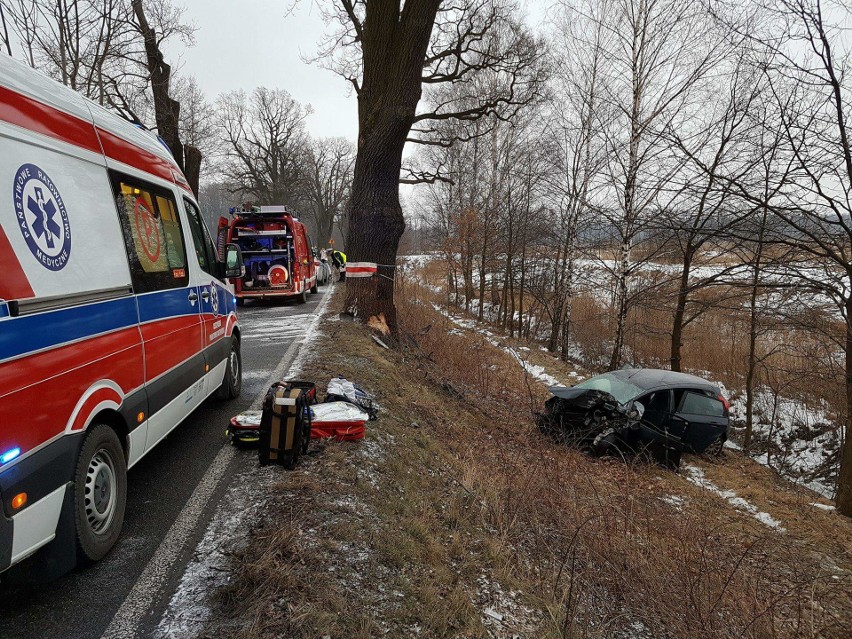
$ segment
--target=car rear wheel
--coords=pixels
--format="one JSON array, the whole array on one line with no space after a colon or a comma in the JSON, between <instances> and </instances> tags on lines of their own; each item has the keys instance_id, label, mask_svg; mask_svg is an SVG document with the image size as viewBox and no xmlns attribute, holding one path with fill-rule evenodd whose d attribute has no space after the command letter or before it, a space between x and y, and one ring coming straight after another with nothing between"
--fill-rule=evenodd
<instances>
[{"instance_id":1,"label":"car rear wheel","mask_svg":"<svg viewBox=\"0 0 852 639\"><path fill-rule=\"evenodd\" d=\"M97 561L104 557L114 545L121 531L126 503L126 462L120 441L114 430L105 424L96 424L91 427L84 441L79 455L75 473L75 528L78 558L85 562Z\"/></svg>"},{"instance_id":2,"label":"car rear wheel","mask_svg":"<svg viewBox=\"0 0 852 639\"><path fill-rule=\"evenodd\" d=\"M311 293L314 294L318 293L318 286L315 279L315 281L313 285L310 290Z\"/></svg>"},{"instance_id":3,"label":"car rear wheel","mask_svg":"<svg viewBox=\"0 0 852 639\"><path fill-rule=\"evenodd\" d=\"M226 368L224 377L221 385L216 394L217 399L224 400L235 399L241 394L242 373L240 343L236 336L232 337L231 346L226 363Z\"/></svg>"},{"instance_id":4,"label":"car rear wheel","mask_svg":"<svg viewBox=\"0 0 852 639\"><path fill-rule=\"evenodd\" d=\"M718 457L722 455L723 450L724 446L724 440L720 437L713 441L708 447L705 451L706 455L714 457Z\"/></svg>"}]
</instances>

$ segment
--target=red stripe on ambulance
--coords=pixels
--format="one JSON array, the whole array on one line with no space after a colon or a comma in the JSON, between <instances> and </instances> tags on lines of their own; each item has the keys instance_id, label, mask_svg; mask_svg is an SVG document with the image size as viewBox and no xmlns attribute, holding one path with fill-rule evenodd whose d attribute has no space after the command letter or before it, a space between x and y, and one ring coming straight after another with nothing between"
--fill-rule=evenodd
<instances>
[{"instance_id":1,"label":"red stripe on ambulance","mask_svg":"<svg viewBox=\"0 0 852 639\"><path fill-rule=\"evenodd\" d=\"M0 272L2 276L0 280L0 299L9 300L25 299L34 297L34 292L24 271L2 227L0 227Z\"/></svg>"},{"instance_id":2,"label":"red stripe on ambulance","mask_svg":"<svg viewBox=\"0 0 852 639\"><path fill-rule=\"evenodd\" d=\"M98 126L97 133L103 147L104 154L110 158L162 178L176 184L183 189L191 193L188 185L185 180L177 181L175 177L177 172L174 166L166 160L111 133Z\"/></svg>"},{"instance_id":3,"label":"red stripe on ambulance","mask_svg":"<svg viewBox=\"0 0 852 639\"><path fill-rule=\"evenodd\" d=\"M0 87L0 119L28 130L101 154L102 150L92 122L74 116L4 87Z\"/></svg>"},{"instance_id":4,"label":"red stripe on ambulance","mask_svg":"<svg viewBox=\"0 0 852 639\"><path fill-rule=\"evenodd\" d=\"M63 432L79 400L90 388L93 380L111 380L126 394L143 385L142 350L138 327L130 328L27 356L25 365L15 359L0 365L0 424L19 424L18 428L0 429L0 451L15 445L25 452ZM92 353L100 354L93 362Z\"/></svg>"},{"instance_id":5,"label":"red stripe on ambulance","mask_svg":"<svg viewBox=\"0 0 852 639\"><path fill-rule=\"evenodd\" d=\"M105 387L97 390L88 397L80 408L71 427L72 431L82 430L86 426L89 419L97 407L104 402L114 403L117 408L122 404L124 398L111 388Z\"/></svg>"}]
</instances>

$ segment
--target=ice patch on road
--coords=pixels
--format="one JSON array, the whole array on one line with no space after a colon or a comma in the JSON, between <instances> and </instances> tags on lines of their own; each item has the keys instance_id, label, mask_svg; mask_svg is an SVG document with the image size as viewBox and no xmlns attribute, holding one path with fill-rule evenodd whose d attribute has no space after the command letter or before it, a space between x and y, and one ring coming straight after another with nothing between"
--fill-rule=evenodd
<instances>
[{"instance_id":1,"label":"ice patch on road","mask_svg":"<svg viewBox=\"0 0 852 639\"><path fill-rule=\"evenodd\" d=\"M760 510L755 506L743 498L738 496L735 491L720 488L706 478L703 469L693 465L684 465L683 468L687 474L686 479L694 484L699 486L721 497L737 509L747 513L768 527L781 532L785 532L780 521L774 518L769 514Z\"/></svg>"}]
</instances>

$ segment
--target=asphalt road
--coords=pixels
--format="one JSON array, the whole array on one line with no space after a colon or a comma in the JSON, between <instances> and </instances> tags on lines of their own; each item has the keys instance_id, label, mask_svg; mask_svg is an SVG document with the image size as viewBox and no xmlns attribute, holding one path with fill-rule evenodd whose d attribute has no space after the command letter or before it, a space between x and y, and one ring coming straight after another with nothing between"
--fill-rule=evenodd
<instances>
[{"instance_id":1,"label":"asphalt road","mask_svg":"<svg viewBox=\"0 0 852 639\"><path fill-rule=\"evenodd\" d=\"M116 546L103 561L85 568L80 568L52 583L30 588L0 587L0 639L96 639L100 638L149 562L173 523L180 515L211 463L226 443L224 434L229 418L253 403L293 342L302 337L327 289L321 287L320 294L309 296L308 304L250 305L239 310L243 330L242 353L244 374L241 397L231 402L207 401L191 415L128 473L127 507L122 534ZM190 534L178 559L169 567L164 586L154 599L146 615L152 625L160 616L232 475L244 464L255 463L256 457L243 452L233 458L194 531Z\"/></svg>"}]
</instances>

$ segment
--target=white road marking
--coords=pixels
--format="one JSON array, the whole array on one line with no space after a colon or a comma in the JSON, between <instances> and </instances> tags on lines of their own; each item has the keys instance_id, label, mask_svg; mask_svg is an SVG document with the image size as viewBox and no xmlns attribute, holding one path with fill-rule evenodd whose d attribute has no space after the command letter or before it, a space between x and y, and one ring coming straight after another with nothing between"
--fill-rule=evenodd
<instances>
[{"instance_id":1,"label":"white road marking","mask_svg":"<svg viewBox=\"0 0 852 639\"><path fill-rule=\"evenodd\" d=\"M224 475L226 469L235 455L235 448L226 444L220 450L143 571L104 632L100 639L137 639L139 629L166 580L169 571L183 551L189 539L197 527L202 514ZM315 310L315 317L305 331L302 339L293 341L264 386L263 392L255 398L249 410L260 409L267 388L281 377L295 359L306 336L312 334L318 324L333 291L333 287L329 287Z\"/></svg>"}]
</instances>

